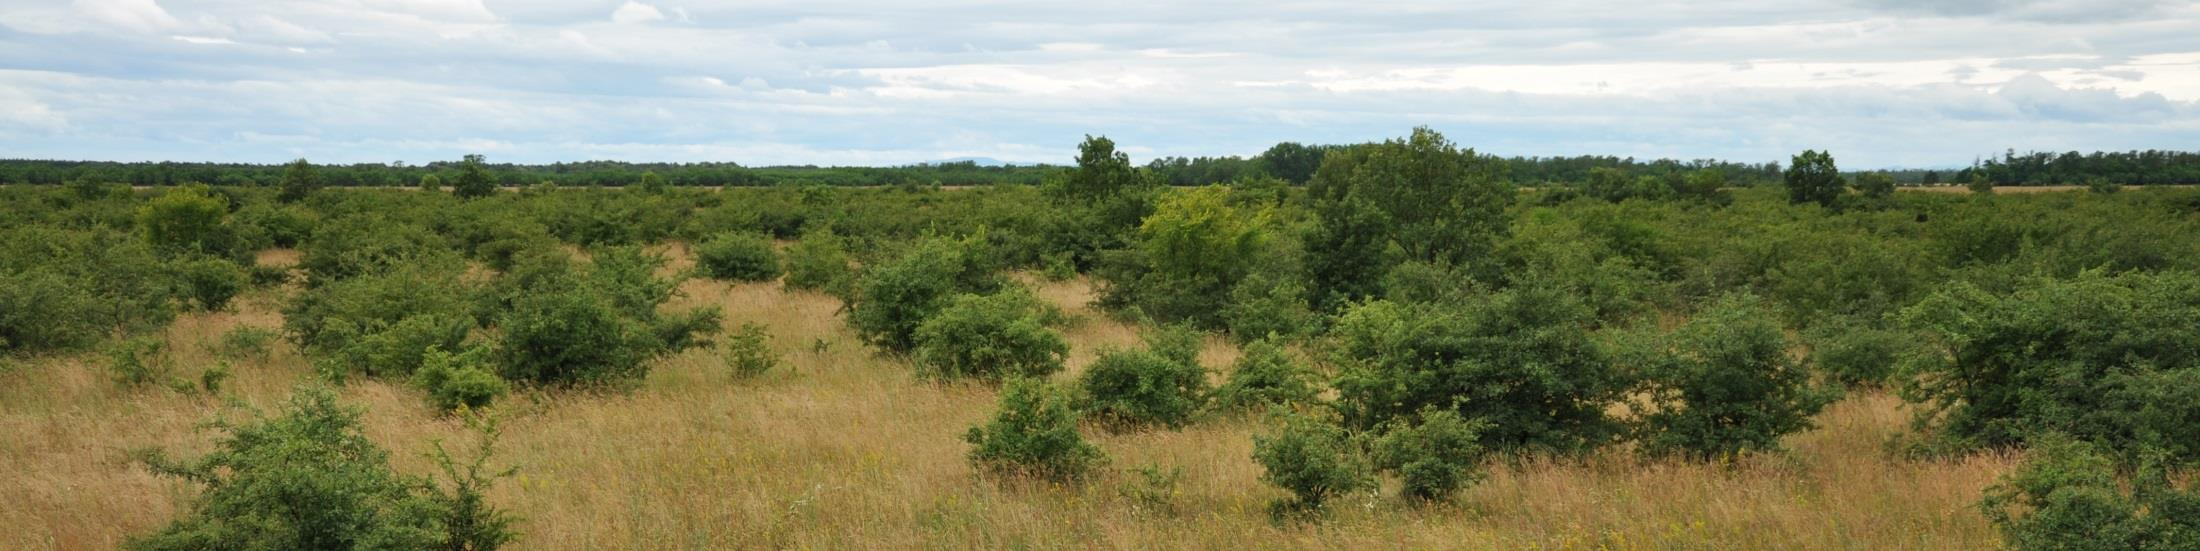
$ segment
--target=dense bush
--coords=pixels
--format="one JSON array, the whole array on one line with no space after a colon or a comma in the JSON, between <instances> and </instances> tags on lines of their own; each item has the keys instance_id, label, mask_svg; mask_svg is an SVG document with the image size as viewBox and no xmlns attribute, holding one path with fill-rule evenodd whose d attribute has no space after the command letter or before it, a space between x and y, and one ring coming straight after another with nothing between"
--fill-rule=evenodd
<instances>
[{"instance_id":1,"label":"dense bush","mask_svg":"<svg viewBox=\"0 0 2200 551\"><path fill-rule=\"evenodd\" d=\"M697 267L705 275L715 279L746 282L767 281L778 278L782 272L779 255L768 238L758 234L738 233L725 233L712 238L698 245L695 250Z\"/></svg>"},{"instance_id":2,"label":"dense bush","mask_svg":"<svg viewBox=\"0 0 2200 551\"><path fill-rule=\"evenodd\" d=\"M1292 357L1284 347L1272 340L1260 340L1245 344L1226 381L1211 394L1210 407L1223 411L1240 411L1270 405L1294 406L1314 403L1318 396L1315 372Z\"/></svg>"},{"instance_id":3,"label":"dense bush","mask_svg":"<svg viewBox=\"0 0 2200 551\"><path fill-rule=\"evenodd\" d=\"M419 367L429 349L457 350L477 321L470 313L471 287L462 282L457 273L448 268L408 265L391 271L330 282L301 292L284 310L285 329L291 339L331 375L354 373L370 376L406 377Z\"/></svg>"},{"instance_id":4,"label":"dense bush","mask_svg":"<svg viewBox=\"0 0 2200 551\"><path fill-rule=\"evenodd\" d=\"M994 381L1009 377L1044 377L1062 369L1068 346L1059 333L1047 327L1044 321L1047 306L1024 290L1011 289L989 295L958 295L936 314L919 325L914 334L916 361L927 374L945 379L966 378Z\"/></svg>"},{"instance_id":5,"label":"dense bush","mask_svg":"<svg viewBox=\"0 0 2200 551\"><path fill-rule=\"evenodd\" d=\"M327 221L317 226L311 237L304 245L299 265L308 274L307 283L312 286L324 285L336 280L385 271L401 266L417 263L455 264L457 256L443 237L424 227L405 223L397 223L371 216L348 216Z\"/></svg>"},{"instance_id":6,"label":"dense bush","mask_svg":"<svg viewBox=\"0 0 2200 551\"><path fill-rule=\"evenodd\" d=\"M0 350L47 351L87 347L116 332L131 333L154 329L168 322L176 313L178 286L173 272L142 239L118 232L101 229L75 231L41 227L0 229Z\"/></svg>"},{"instance_id":7,"label":"dense bush","mask_svg":"<svg viewBox=\"0 0 2200 551\"><path fill-rule=\"evenodd\" d=\"M340 405L332 391L307 387L291 397L279 417L257 417L242 424L219 419L212 425L226 434L214 452L193 460L177 461L154 449L136 453L155 472L204 486L183 516L158 532L128 541L124 547L135 550L273 549L493 549L511 538L506 515L479 503L480 487L469 487L454 497L438 492L430 482L396 473L388 465L388 452L363 436L359 409ZM455 534L454 526L494 528ZM470 501L474 507L453 506Z\"/></svg>"},{"instance_id":8,"label":"dense bush","mask_svg":"<svg viewBox=\"0 0 2200 551\"><path fill-rule=\"evenodd\" d=\"M1640 442L1644 451L1653 455L1684 454L1700 459L1777 448L1780 437L1811 427L1810 418L1836 396L1813 385L1809 372L1789 355L1787 337L1758 298L1751 295L1729 295L1716 302L1669 335L1650 343L1641 360L1651 410L1642 416Z\"/></svg>"},{"instance_id":9,"label":"dense bush","mask_svg":"<svg viewBox=\"0 0 2200 551\"><path fill-rule=\"evenodd\" d=\"M2200 549L2200 490L2189 481L2180 484L2157 462L2148 461L2131 468L2090 444L2055 435L2037 436L2025 462L1988 490L1982 505L1987 517L2011 548L2022 550ZM2120 479L2119 472L2130 473L2129 479Z\"/></svg>"},{"instance_id":10,"label":"dense bush","mask_svg":"<svg viewBox=\"0 0 2200 551\"><path fill-rule=\"evenodd\" d=\"M1883 328L1860 322L1815 325L1807 340L1811 348L1809 357L1814 370L1830 381L1850 387L1877 387L1890 383L1901 363L1917 349L1914 337L1900 330Z\"/></svg>"},{"instance_id":11,"label":"dense bush","mask_svg":"<svg viewBox=\"0 0 2200 551\"><path fill-rule=\"evenodd\" d=\"M233 262L207 257L179 259L170 264L179 297L197 310L214 311L225 309L234 297L241 293L249 283L247 272Z\"/></svg>"},{"instance_id":12,"label":"dense bush","mask_svg":"<svg viewBox=\"0 0 2200 551\"><path fill-rule=\"evenodd\" d=\"M136 221L140 232L155 249L167 254L201 254L231 256L248 252L228 223L229 205L223 198L214 195L205 185L173 188L139 207Z\"/></svg>"},{"instance_id":13,"label":"dense bush","mask_svg":"<svg viewBox=\"0 0 2200 551\"><path fill-rule=\"evenodd\" d=\"M990 421L967 432L964 439L973 446L969 459L981 469L999 474L1026 475L1057 481L1072 481L1084 478L1106 460L1099 449L1086 442L1077 431L1078 417L1067 392L1035 379L1020 378L1010 380L1004 386L997 411Z\"/></svg>"},{"instance_id":14,"label":"dense bush","mask_svg":"<svg viewBox=\"0 0 2200 551\"><path fill-rule=\"evenodd\" d=\"M674 313L659 312L662 305L675 296L678 281L655 275L666 260L633 247L614 247L595 250L591 261L584 269L558 256L534 257L506 277L492 294L501 300L493 309L503 334L497 355L502 375L509 380L552 385L599 385L632 383L646 374L648 360L703 344L719 331L721 313L713 307Z\"/></svg>"},{"instance_id":15,"label":"dense bush","mask_svg":"<svg viewBox=\"0 0 2200 551\"><path fill-rule=\"evenodd\" d=\"M1306 302L1306 289L1299 281L1287 275L1270 272L1258 272L1247 276L1231 289L1220 316L1234 341L1243 343L1270 338L1292 339L1302 336L1311 331L1317 318Z\"/></svg>"},{"instance_id":16,"label":"dense bush","mask_svg":"<svg viewBox=\"0 0 2200 551\"><path fill-rule=\"evenodd\" d=\"M1628 386L1584 327L1591 315L1572 295L1560 290L1521 287L1460 304L1414 304L1380 301L1366 303L1342 313L1332 330L1334 349L1331 360L1340 366L1338 406L1351 426L1369 428L1431 408L1454 408L1462 417L1491 423L1481 434L1482 445L1498 451L1532 448L1566 452L1584 451L1608 441L1620 427L1605 411Z\"/></svg>"},{"instance_id":17,"label":"dense bush","mask_svg":"<svg viewBox=\"0 0 2200 551\"><path fill-rule=\"evenodd\" d=\"M859 285L859 293L848 318L865 340L894 351L914 350L916 328L944 308L953 296L966 293L985 294L998 288L1000 283L975 239L955 240L938 237L922 239L898 258L867 270Z\"/></svg>"},{"instance_id":18,"label":"dense bush","mask_svg":"<svg viewBox=\"0 0 2200 551\"><path fill-rule=\"evenodd\" d=\"M1148 349L1102 350L1097 358L1080 377L1081 409L1113 427L1126 429L1153 426L1176 428L1184 426L1203 403L1206 387L1205 370L1197 363L1169 357L1162 352Z\"/></svg>"},{"instance_id":19,"label":"dense bush","mask_svg":"<svg viewBox=\"0 0 2200 551\"><path fill-rule=\"evenodd\" d=\"M1478 482L1486 475L1482 470L1485 451L1478 441L1478 433L1486 426L1480 422L1463 419L1452 410L1430 409L1411 422L1397 421L1374 442L1372 458L1376 467L1399 475L1405 496L1418 500L1430 501L1445 499L1461 489Z\"/></svg>"},{"instance_id":20,"label":"dense bush","mask_svg":"<svg viewBox=\"0 0 2200 551\"><path fill-rule=\"evenodd\" d=\"M786 252L785 265L786 276L784 282L787 287L820 291L837 296L846 296L852 293L854 275L851 265L851 259L841 239L828 225L805 232Z\"/></svg>"},{"instance_id":21,"label":"dense bush","mask_svg":"<svg viewBox=\"0 0 2200 551\"><path fill-rule=\"evenodd\" d=\"M1902 316L1911 330L1922 332L1936 349L1908 366L1918 379L1905 395L1928 406L1920 418L1948 442L1960 446L2003 446L2027 442L2033 435L2056 432L2099 445L2108 453L2132 453L2142 448L2156 448L2181 464L2200 460L2200 379L2200 321L2200 276L2184 273L2104 275L2093 271L2070 280L2038 280L2033 286L2007 294L1991 293L1961 282L1947 287L1906 310Z\"/></svg>"},{"instance_id":22,"label":"dense bush","mask_svg":"<svg viewBox=\"0 0 2200 551\"><path fill-rule=\"evenodd\" d=\"M1112 306L1135 306L1163 321L1182 321L1209 328L1223 328L1223 309L1236 285L1253 268L1263 247L1265 219L1227 204L1227 188L1211 186L1194 190L1164 194L1154 212L1145 218L1137 233L1137 254L1122 259L1140 265L1099 272L1110 281L1102 301Z\"/></svg>"},{"instance_id":23,"label":"dense bush","mask_svg":"<svg viewBox=\"0 0 2200 551\"><path fill-rule=\"evenodd\" d=\"M509 385L495 374L490 348L475 346L455 353L436 348L426 351L419 368L412 374L411 383L426 392L429 404L438 410L447 412L462 408L477 409L486 407L509 392Z\"/></svg>"},{"instance_id":24,"label":"dense bush","mask_svg":"<svg viewBox=\"0 0 2200 551\"><path fill-rule=\"evenodd\" d=\"M1272 503L1271 512L1279 517L1300 513L1318 513L1333 497L1375 487L1373 472L1364 454L1340 427L1301 415L1281 415L1273 432L1254 436L1253 460L1264 468L1261 480L1293 493L1292 499Z\"/></svg>"}]
</instances>

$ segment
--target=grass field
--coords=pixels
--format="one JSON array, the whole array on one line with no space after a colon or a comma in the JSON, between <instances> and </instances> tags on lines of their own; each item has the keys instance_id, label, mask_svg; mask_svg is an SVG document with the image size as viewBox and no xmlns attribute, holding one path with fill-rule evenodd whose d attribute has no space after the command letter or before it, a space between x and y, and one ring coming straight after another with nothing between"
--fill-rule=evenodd
<instances>
[{"instance_id":1,"label":"grass field","mask_svg":"<svg viewBox=\"0 0 2200 551\"><path fill-rule=\"evenodd\" d=\"M1258 481L1262 471L1248 458L1260 418L1210 420L1180 431L1116 435L1087 431L1112 459L1110 472L1080 487L1004 484L974 475L959 435L992 411L994 391L984 386L934 383L915 378L909 364L861 344L838 316L836 299L765 284L731 285L695 279L672 306L719 304L731 323L767 324L784 359L781 369L754 380L735 380L712 350L696 350L662 361L631 394L523 392L502 408L506 432L499 460L521 470L491 493L495 503L522 516L520 549L689 548L1165 548L1968 549L1994 546L1996 537L1974 505L1982 489L2015 463L2011 457L1981 456L1930 462L1889 454L1885 442L1906 430L1908 412L1882 392L1852 395L1817 417L1820 427L1785 440L1792 453L1721 464L1646 461L1618 448L1572 462L1531 459L1493 466L1492 477L1451 505L1413 508L1400 500L1353 497L1321 524L1271 524L1265 504L1283 493ZM163 525L176 513L191 487L152 475L126 458L126 450L154 445L191 455L209 449L212 436L193 427L223 410L222 399L161 389L118 390L95 355L34 360L0 372L0 525L0 549L102 549ZM434 416L411 387L356 379L341 392L349 403L366 406L368 435L394 451L399 471L425 474L430 440L468 438L458 423ZM183 377L215 361L205 346L239 324L279 329L279 290L246 296L232 312L184 316L165 332ZM1103 346L1132 344L1137 332L1087 309L1087 283L1039 283L1040 294L1072 313L1070 378ZM226 393L270 409L312 370L286 343L268 357L237 363ZM1153 499L1133 495L1144 479L1130 470L1147 465L1181 469L1182 480ZM1204 354L1209 368L1225 367L1236 352L1217 339ZM277 253L262 262L287 262L295 256Z\"/></svg>"}]
</instances>

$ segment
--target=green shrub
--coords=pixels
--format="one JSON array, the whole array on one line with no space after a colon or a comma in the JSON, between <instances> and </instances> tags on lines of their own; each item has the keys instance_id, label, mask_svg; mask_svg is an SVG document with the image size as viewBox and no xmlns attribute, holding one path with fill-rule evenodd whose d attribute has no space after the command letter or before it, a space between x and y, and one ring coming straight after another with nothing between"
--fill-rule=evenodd
<instances>
[{"instance_id":1,"label":"green shrub","mask_svg":"<svg viewBox=\"0 0 2200 551\"><path fill-rule=\"evenodd\" d=\"M941 311L957 293L986 294L1000 287L1000 282L982 252L974 249L977 239L959 241L933 237L920 241L897 259L868 270L859 284L859 294L848 318L864 339L889 350L903 352L914 349L916 328Z\"/></svg>"},{"instance_id":2,"label":"green shrub","mask_svg":"<svg viewBox=\"0 0 2200 551\"><path fill-rule=\"evenodd\" d=\"M509 385L495 374L490 348L475 346L466 348L455 354L440 348L429 349L424 355L419 369L413 372L410 383L427 393L428 403L439 411L448 412L462 408L479 409L486 407L509 392Z\"/></svg>"},{"instance_id":3,"label":"green shrub","mask_svg":"<svg viewBox=\"0 0 2200 551\"><path fill-rule=\"evenodd\" d=\"M502 374L508 379L548 385L600 385L638 381L647 373L644 362L655 356L662 346L645 325L623 314L599 292L587 289L563 289L533 293L520 297L499 323L505 334L498 348Z\"/></svg>"},{"instance_id":4,"label":"green shrub","mask_svg":"<svg viewBox=\"0 0 2200 551\"><path fill-rule=\"evenodd\" d=\"M1265 219L1253 213L1242 212L1226 203L1227 187L1210 186L1163 196L1153 215L1145 217L1139 229L1135 253L1124 259L1139 266L1095 272L1109 280L1102 301L1114 306L1136 306L1164 321L1192 323L1205 328L1223 327L1223 309L1234 287L1254 265L1266 241Z\"/></svg>"},{"instance_id":5,"label":"green shrub","mask_svg":"<svg viewBox=\"0 0 2200 551\"><path fill-rule=\"evenodd\" d=\"M267 244L278 247L295 247L306 241L311 235L317 222L310 212L296 206L279 206L261 202L246 204L231 215L232 224L253 230L239 230L264 236L267 240Z\"/></svg>"},{"instance_id":6,"label":"green shrub","mask_svg":"<svg viewBox=\"0 0 2200 551\"><path fill-rule=\"evenodd\" d=\"M204 254L225 255L237 252L233 231L227 226L228 204L224 199L213 195L205 185L175 187L147 202L138 209L136 220L140 233L156 250L172 254Z\"/></svg>"},{"instance_id":7,"label":"green shrub","mask_svg":"<svg viewBox=\"0 0 2200 551\"><path fill-rule=\"evenodd\" d=\"M276 200L285 203L294 203L303 200L323 186L316 168L305 159L299 158L288 164L282 174L280 182L280 191Z\"/></svg>"},{"instance_id":8,"label":"green shrub","mask_svg":"<svg viewBox=\"0 0 2200 551\"><path fill-rule=\"evenodd\" d=\"M1305 300L1306 291L1303 285L1287 276L1265 272L1257 272L1247 276L1229 291L1229 299L1222 312L1222 316L1232 338L1241 344L1260 339L1275 338L1295 338L1306 334L1315 323L1315 317Z\"/></svg>"},{"instance_id":9,"label":"green shrub","mask_svg":"<svg viewBox=\"0 0 2200 551\"><path fill-rule=\"evenodd\" d=\"M1915 350L1916 344L1911 335L1901 331L1875 327L1862 323L1850 322L1818 325L1809 332L1811 347L1810 360L1816 370L1829 380L1850 387L1878 387L1887 383L1896 373L1902 361Z\"/></svg>"},{"instance_id":10,"label":"green shrub","mask_svg":"<svg viewBox=\"0 0 2200 551\"><path fill-rule=\"evenodd\" d=\"M2146 462L2130 470L2091 444L2058 435L2038 435L2025 462L1988 490L1981 504L1989 521L1998 529L2011 549L2041 550L2200 549L2200 490L2186 481L2182 489L2158 462ZM2129 480L2119 480L2118 472L2131 472Z\"/></svg>"},{"instance_id":11,"label":"green shrub","mask_svg":"<svg viewBox=\"0 0 2200 551\"><path fill-rule=\"evenodd\" d=\"M51 350L86 346L104 336L103 323L92 314L101 309L100 298L80 281L48 269L37 269L12 274L0 272L0 350Z\"/></svg>"},{"instance_id":12,"label":"green shrub","mask_svg":"<svg viewBox=\"0 0 2200 551\"><path fill-rule=\"evenodd\" d=\"M1073 254L1066 252L1058 252L1044 254L1041 259L1041 275L1045 280L1058 282L1070 280L1077 276L1077 268Z\"/></svg>"},{"instance_id":13,"label":"green shrub","mask_svg":"<svg viewBox=\"0 0 2200 551\"><path fill-rule=\"evenodd\" d=\"M201 372L199 383L200 388L208 395L218 395L223 385L231 376L233 372L232 366L226 361L221 361L209 367Z\"/></svg>"},{"instance_id":14,"label":"green shrub","mask_svg":"<svg viewBox=\"0 0 2200 551\"><path fill-rule=\"evenodd\" d=\"M248 284L247 273L235 263L214 258L200 257L172 262L170 266L175 278L179 296L189 302L192 307L205 311L218 311L226 308L233 298L242 292Z\"/></svg>"},{"instance_id":15,"label":"green shrub","mask_svg":"<svg viewBox=\"0 0 2200 551\"><path fill-rule=\"evenodd\" d=\"M1809 373L1789 356L1787 336L1758 298L1746 294L1725 296L1670 335L1653 344L1643 359L1652 411L1642 416L1642 450L1653 455L1680 454L1705 459L1777 447L1779 437L1811 427L1810 418L1836 396L1812 385Z\"/></svg>"},{"instance_id":16,"label":"green shrub","mask_svg":"<svg viewBox=\"0 0 2200 551\"><path fill-rule=\"evenodd\" d=\"M1384 470L1396 473L1403 482L1402 491L1410 498L1427 501L1446 499L1457 491L1480 481L1486 474L1482 469L1485 451L1478 441L1478 434L1486 427L1481 422L1465 420L1452 410L1431 409L1424 411L1414 423L1397 422L1374 443L1373 464Z\"/></svg>"},{"instance_id":17,"label":"green shrub","mask_svg":"<svg viewBox=\"0 0 2200 551\"><path fill-rule=\"evenodd\" d=\"M422 226L391 221L372 216L356 215L334 219L319 225L304 246L299 265L306 273L308 286L320 286L342 279L389 271L401 266L420 264L456 265L458 257L443 237Z\"/></svg>"},{"instance_id":18,"label":"green shrub","mask_svg":"<svg viewBox=\"0 0 2200 551\"><path fill-rule=\"evenodd\" d=\"M154 383L166 384L172 382L173 362L164 341L156 337L137 337L116 342L108 348L108 370L118 385L128 389Z\"/></svg>"},{"instance_id":19,"label":"green shrub","mask_svg":"<svg viewBox=\"0 0 2200 551\"><path fill-rule=\"evenodd\" d=\"M1007 377L1043 377L1061 370L1069 347L1060 334L1046 326L1043 320L1046 306L1023 290L1013 289L986 295L958 295L944 308L921 324L914 333L916 361L927 374L945 379L970 378L996 382Z\"/></svg>"},{"instance_id":20,"label":"green shrub","mask_svg":"<svg viewBox=\"0 0 2200 551\"><path fill-rule=\"evenodd\" d=\"M1207 383L1204 370L1197 361L1200 335L1186 326L1152 332L1146 338L1146 349L1103 350L1080 378L1082 410L1117 428L1135 428L1153 426L1177 428L1187 424L1206 398Z\"/></svg>"},{"instance_id":21,"label":"green shrub","mask_svg":"<svg viewBox=\"0 0 2200 551\"><path fill-rule=\"evenodd\" d=\"M263 327L248 325L239 325L223 333L211 351L218 356L231 359L264 359L269 356L273 343L280 336L274 331Z\"/></svg>"},{"instance_id":22,"label":"green shrub","mask_svg":"<svg viewBox=\"0 0 2200 551\"><path fill-rule=\"evenodd\" d=\"M980 469L998 474L1032 476L1055 481L1075 481L1083 478L1106 460L1099 449L1086 442L1077 431L1078 417L1066 392L1035 379L1017 378L1005 383L995 416L984 425L970 429L963 438L973 446L968 458Z\"/></svg>"},{"instance_id":23,"label":"green shrub","mask_svg":"<svg viewBox=\"0 0 2200 551\"><path fill-rule=\"evenodd\" d=\"M1292 492L1293 498L1272 503L1271 511L1278 519L1294 514L1317 514L1334 497L1375 487L1375 479L1364 453L1352 442L1341 427L1297 414L1281 415L1278 424L1272 432L1254 437L1253 460L1263 467L1262 481Z\"/></svg>"},{"instance_id":24,"label":"green shrub","mask_svg":"<svg viewBox=\"0 0 2200 551\"><path fill-rule=\"evenodd\" d=\"M758 281L768 281L779 277L781 273L779 256L769 239L761 235L741 233L727 233L711 238L696 247L696 264L703 274L714 279L749 282Z\"/></svg>"},{"instance_id":25,"label":"green shrub","mask_svg":"<svg viewBox=\"0 0 2200 551\"><path fill-rule=\"evenodd\" d=\"M854 273L851 267L851 258L845 250L842 240L828 225L805 232L799 240L786 251L784 284L789 288L815 290L844 297L852 293Z\"/></svg>"},{"instance_id":26,"label":"green shrub","mask_svg":"<svg viewBox=\"0 0 2200 551\"><path fill-rule=\"evenodd\" d=\"M407 377L420 366L428 349L457 350L477 321L470 313L471 286L461 283L460 275L444 267L403 266L392 271L334 281L302 292L284 310L285 328L293 341L329 375L360 374L372 377Z\"/></svg>"},{"instance_id":27,"label":"green shrub","mask_svg":"<svg viewBox=\"0 0 2200 551\"><path fill-rule=\"evenodd\" d=\"M1999 295L1962 282L1950 285L1903 312L1907 327L1927 337L1934 353L1916 356L1905 368L1915 376L1904 397L1924 404L1919 418L1946 443L1959 447L2002 447L2027 442L2033 435L2054 432L2092 443L2109 453L2131 453L2144 447L2158 449L2178 464L2200 461L2200 365L2200 315L2200 275L2181 272L2107 275L2092 271L2068 280L2040 279L2014 292Z\"/></svg>"},{"instance_id":28,"label":"green shrub","mask_svg":"<svg viewBox=\"0 0 2200 551\"><path fill-rule=\"evenodd\" d=\"M211 426L225 433L214 452L193 460L175 461L158 450L140 450L134 454L155 473L202 485L182 516L155 533L129 540L123 547L134 550L272 549L491 549L510 539L509 517L482 503L483 484L460 485L455 496L443 494L426 480L400 475L389 468L388 452L363 436L359 409L339 404L332 390L308 387L293 395L276 418L258 416L242 424L218 419ZM458 527L491 527L495 530L459 532Z\"/></svg>"},{"instance_id":29,"label":"green shrub","mask_svg":"<svg viewBox=\"0 0 2200 551\"><path fill-rule=\"evenodd\" d=\"M1317 400L1316 375L1311 369L1294 359L1284 347L1272 340L1259 340L1245 345L1226 382L1213 392L1210 406L1220 411L1240 411L1270 405L1293 406L1312 404Z\"/></svg>"},{"instance_id":30,"label":"green shrub","mask_svg":"<svg viewBox=\"0 0 2200 551\"><path fill-rule=\"evenodd\" d=\"M1377 300L1345 310L1332 327L1332 359L1342 371L1337 379L1338 405L1348 425L1367 429L1432 408L1453 408L1464 418L1486 420L1491 426L1480 434L1484 447L1507 452L1534 448L1568 453L1585 451L1609 441L1622 427L1605 413L1628 385L1584 327L1593 316L1570 292L1546 288L1514 288L1461 304L1409 304Z\"/></svg>"},{"instance_id":31,"label":"green shrub","mask_svg":"<svg viewBox=\"0 0 2200 551\"><path fill-rule=\"evenodd\" d=\"M751 323L745 323L728 335L723 354L724 361L736 378L748 379L761 375L778 365L780 358L779 354L772 349L768 341L770 336L765 327Z\"/></svg>"}]
</instances>

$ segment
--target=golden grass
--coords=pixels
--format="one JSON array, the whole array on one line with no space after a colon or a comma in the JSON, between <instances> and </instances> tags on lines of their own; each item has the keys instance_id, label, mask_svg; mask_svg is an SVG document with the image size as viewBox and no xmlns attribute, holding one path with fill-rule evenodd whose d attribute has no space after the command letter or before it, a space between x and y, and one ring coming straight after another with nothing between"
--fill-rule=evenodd
<instances>
[{"instance_id":1,"label":"golden grass","mask_svg":"<svg viewBox=\"0 0 2200 551\"><path fill-rule=\"evenodd\" d=\"M718 304L731 322L769 325L775 347L785 355L781 369L752 380L735 380L713 351L697 350L661 361L638 389L626 394L528 392L505 405L501 461L520 466L522 475L494 489L493 502L524 517L517 549L674 548L1609 548L1946 549L1991 547L1995 536L1971 504L2012 461L1995 455L1931 462L1890 457L1882 444L1906 425L1898 400L1877 393L1851 397L1820 416L1820 428L1788 439L1792 453L1723 465L1640 460L1619 449L1578 461L1533 460L1493 467L1492 477L1450 505L1418 508L1377 496L1351 496L1320 525L1270 524L1264 506L1282 492L1263 485L1249 456L1258 418L1213 420L1180 431L1114 435L1088 430L1116 468L1081 487L1005 484L977 477L965 461L961 433L991 413L994 391L982 386L920 381L905 362L862 345L836 314L838 301L818 294L785 292L779 285L689 281L677 306ZM190 455L208 449L211 436L192 427L222 410L218 399L157 388L118 390L94 356L38 360L0 375L0 545L4 549L99 549L165 524L192 490L182 483L154 477L125 458L128 449L155 445ZM347 402L366 406L368 435L393 450L399 470L426 474L428 441L466 437L460 426L429 414L416 390L383 382L355 381L342 390ZM202 346L236 325L280 326L275 291L242 300L237 312L185 316L166 332L186 378L215 360ZM1133 346L1138 332L1085 307L1090 286L1074 281L1036 284L1036 292L1081 320L1068 330L1074 370L1089 362L1096 346ZM311 371L304 359L280 344L270 359L238 363L226 393L270 409ZM1138 477L1123 471L1145 465L1180 468L1184 474L1169 512L1123 494ZM1235 351L1215 340L1205 355L1210 366L1225 367Z\"/></svg>"}]
</instances>

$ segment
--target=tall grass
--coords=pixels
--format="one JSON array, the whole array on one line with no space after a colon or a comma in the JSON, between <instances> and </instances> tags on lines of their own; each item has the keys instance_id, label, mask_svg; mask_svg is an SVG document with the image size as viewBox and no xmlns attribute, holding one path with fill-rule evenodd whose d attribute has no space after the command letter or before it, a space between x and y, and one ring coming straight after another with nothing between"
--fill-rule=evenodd
<instances>
[{"instance_id":1,"label":"tall grass","mask_svg":"<svg viewBox=\"0 0 2200 551\"><path fill-rule=\"evenodd\" d=\"M1395 500L1349 495L1322 524L1271 524L1265 505L1282 493L1258 482L1260 470L1249 458L1258 416L1205 422L1177 432L1089 433L1118 469L1078 488L994 483L974 476L960 433L989 414L995 392L983 386L921 381L906 362L862 345L836 315L836 298L784 291L775 283L731 285L695 279L675 306L722 305L730 322L768 325L783 366L756 379L733 378L710 350L697 350L663 360L632 394L524 391L508 400L501 460L521 467L521 476L493 489L492 501L524 517L516 548L1312 548L1980 548L1994 545L1994 535L1972 503L2013 458L1993 456L1921 461L1889 455L1884 443L1907 425L1899 400L1880 394L1854 395L1817 417L1820 427L1785 440L1792 453L1723 464L1647 461L1618 449L1573 462L1537 459L1493 466L1491 478L1448 506L1414 507ZM152 445L192 455L210 447L194 425L223 410L221 399L155 387L121 390L107 378L97 356L39 359L0 374L0 549L101 549L166 524L191 489L129 463L124 451ZM342 390L347 401L367 406L367 435L392 449L400 471L426 474L428 441L465 439L465 427L429 412L415 389L356 379ZM203 347L237 324L280 327L276 290L241 299L236 312L186 315L165 333L184 377L216 361ZM1077 376L1099 345L1132 346L1138 332L1085 307L1091 288L1081 281L1039 284L1038 295L1061 305L1077 322L1065 332L1074 349L1062 379ZM239 362L224 392L268 410L312 370L286 343L266 359ZM1146 465L1182 468L1172 508L1158 510L1125 490L1140 479L1128 469ZM1226 366L1236 352L1217 339L1202 356L1209 367Z\"/></svg>"}]
</instances>

